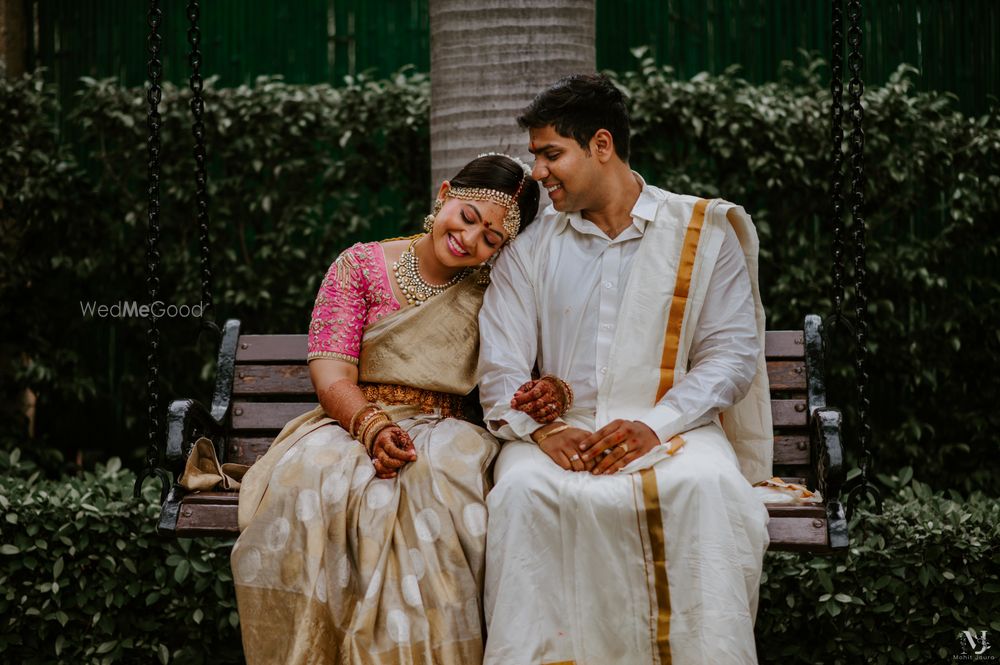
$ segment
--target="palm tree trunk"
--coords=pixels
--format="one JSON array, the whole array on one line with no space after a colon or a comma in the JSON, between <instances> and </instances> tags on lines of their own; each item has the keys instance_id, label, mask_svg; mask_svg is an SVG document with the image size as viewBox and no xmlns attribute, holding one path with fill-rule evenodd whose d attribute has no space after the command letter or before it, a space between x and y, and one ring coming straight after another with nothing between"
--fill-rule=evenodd
<instances>
[{"instance_id":1,"label":"palm tree trunk","mask_svg":"<svg viewBox=\"0 0 1000 665\"><path fill-rule=\"evenodd\" d=\"M542 89L566 74L595 71L595 1L589 0L430 0L431 59L431 156L432 188L453 175L470 159L483 152L502 152L521 157L531 164L526 132L517 127L515 117Z\"/></svg>"}]
</instances>

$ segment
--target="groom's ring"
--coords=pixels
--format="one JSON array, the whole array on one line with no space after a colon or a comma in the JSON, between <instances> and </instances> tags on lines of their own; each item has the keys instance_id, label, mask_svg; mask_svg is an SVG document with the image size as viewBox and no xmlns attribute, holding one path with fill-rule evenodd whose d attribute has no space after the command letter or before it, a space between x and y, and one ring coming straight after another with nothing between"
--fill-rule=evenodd
<instances>
[{"instance_id":1,"label":"groom's ring","mask_svg":"<svg viewBox=\"0 0 1000 665\"><path fill-rule=\"evenodd\" d=\"M580 458L579 454L574 453L569 459L572 462L578 461Z\"/></svg>"},{"instance_id":2,"label":"groom's ring","mask_svg":"<svg viewBox=\"0 0 1000 665\"><path fill-rule=\"evenodd\" d=\"M623 450L623 452L627 454L629 451L629 447L627 443L623 442L618 446Z\"/></svg>"}]
</instances>

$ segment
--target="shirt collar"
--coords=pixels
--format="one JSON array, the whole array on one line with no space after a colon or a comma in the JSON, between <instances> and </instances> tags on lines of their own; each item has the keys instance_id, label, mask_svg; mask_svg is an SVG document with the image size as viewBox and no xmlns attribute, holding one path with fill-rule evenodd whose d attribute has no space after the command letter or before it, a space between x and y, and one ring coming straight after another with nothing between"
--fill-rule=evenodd
<instances>
[{"instance_id":1,"label":"shirt collar","mask_svg":"<svg viewBox=\"0 0 1000 665\"><path fill-rule=\"evenodd\" d=\"M647 223L654 221L659 203L651 188L647 185L644 179L639 173L631 171L642 187L639 196L630 213L633 226L639 231L640 235L644 232ZM577 231L586 232L584 229L593 225L583 218L579 211L559 215L557 219L559 226L557 233L563 233L571 224Z\"/></svg>"}]
</instances>

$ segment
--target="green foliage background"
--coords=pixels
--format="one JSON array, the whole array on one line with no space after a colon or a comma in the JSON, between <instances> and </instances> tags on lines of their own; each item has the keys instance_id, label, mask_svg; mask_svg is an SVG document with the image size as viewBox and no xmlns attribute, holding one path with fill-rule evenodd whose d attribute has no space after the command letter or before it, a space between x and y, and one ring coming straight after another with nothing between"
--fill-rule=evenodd
<instances>
[{"instance_id":1,"label":"green foliage background","mask_svg":"<svg viewBox=\"0 0 1000 665\"><path fill-rule=\"evenodd\" d=\"M134 476L115 459L82 476L65 481L44 480L36 466L15 451L0 454L0 648L4 661L27 665L63 663L242 663L237 614L229 562L232 540L164 540L154 534L157 498L151 484L142 502L128 499ZM835 665L948 662L962 653L959 633L970 628L1000 632L1000 503L979 493L966 497L932 491L905 471L886 480L892 487L883 516L861 511L851 526L854 545L845 557L827 558L781 553L766 556L756 629L760 662Z\"/></svg>"},{"instance_id":2,"label":"green foliage background","mask_svg":"<svg viewBox=\"0 0 1000 665\"><path fill-rule=\"evenodd\" d=\"M88 79L73 111L60 125L52 91L33 75L17 80L0 78L0 210L0 374L4 380L3 447L21 446L51 469L60 458L82 450L101 460L114 453L135 465L142 449L145 354L144 321L85 318L79 301L145 300L145 107L141 91ZM902 66L889 83L866 91L867 207L874 434L882 469L909 467L937 488L1000 494L1000 414L994 406L1000 383L1000 275L997 268L1000 170L1000 112L972 119L954 111L948 95L915 92L912 69ZM318 281L335 254L355 239L390 236L415 227L425 210L428 178L428 78L406 69L388 80L350 79L345 87L289 85L276 78L259 78L253 86L206 90L216 316L241 318L247 331L270 332L304 331ZM805 313L830 313L830 232L828 228L828 100L821 61L784 69L779 82L751 85L732 72L681 80L640 53L638 70L616 76L632 98L634 164L649 181L669 189L739 201L753 214L761 237L761 271L770 328L799 327ZM187 92L167 87L164 98L162 285L166 303L198 303L198 259ZM192 320L164 319L165 397L208 398L214 350ZM851 341L847 335L831 339L832 403L853 414L853 389L849 381ZM38 439L26 446L16 402L25 386L38 394Z\"/></svg>"}]
</instances>

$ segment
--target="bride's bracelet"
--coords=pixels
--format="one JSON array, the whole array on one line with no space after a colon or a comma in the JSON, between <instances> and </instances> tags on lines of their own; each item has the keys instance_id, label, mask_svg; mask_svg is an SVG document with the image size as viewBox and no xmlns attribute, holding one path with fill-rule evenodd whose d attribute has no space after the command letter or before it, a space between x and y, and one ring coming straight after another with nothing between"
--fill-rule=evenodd
<instances>
[{"instance_id":1,"label":"bride's bracelet","mask_svg":"<svg viewBox=\"0 0 1000 665\"><path fill-rule=\"evenodd\" d=\"M352 437L357 438L358 430L362 424L376 412L380 410L377 404L368 402L356 411L350 420L347 430ZM372 412L365 415L368 411ZM362 418L363 414L366 417Z\"/></svg>"},{"instance_id":2,"label":"bride's bracelet","mask_svg":"<svg viewBox=\"0 0 1000 665\"><path fill-rule=\"evenodd\" d=\"M558 415L564 415L572 407L574 396L572 389L566 381L554 375L549 374L540 377L540 380L547 379L551 380L556 386L561 388L563 400L562 409Z\"/></svg>"},{"instance_id":3,"label":"bride's bracelet","mask_svg":"<svg viewBox=\"0 0 1000 665\"><path fill-rule=\"evenodd\" d=\"M375 416L369 419L363 424L359 440L367 452L370 457L374 457L374 443L376 438L381 431L386 428L395 425L389 417L384 411L379 410Z\"/></svg>"}]
</instances>

